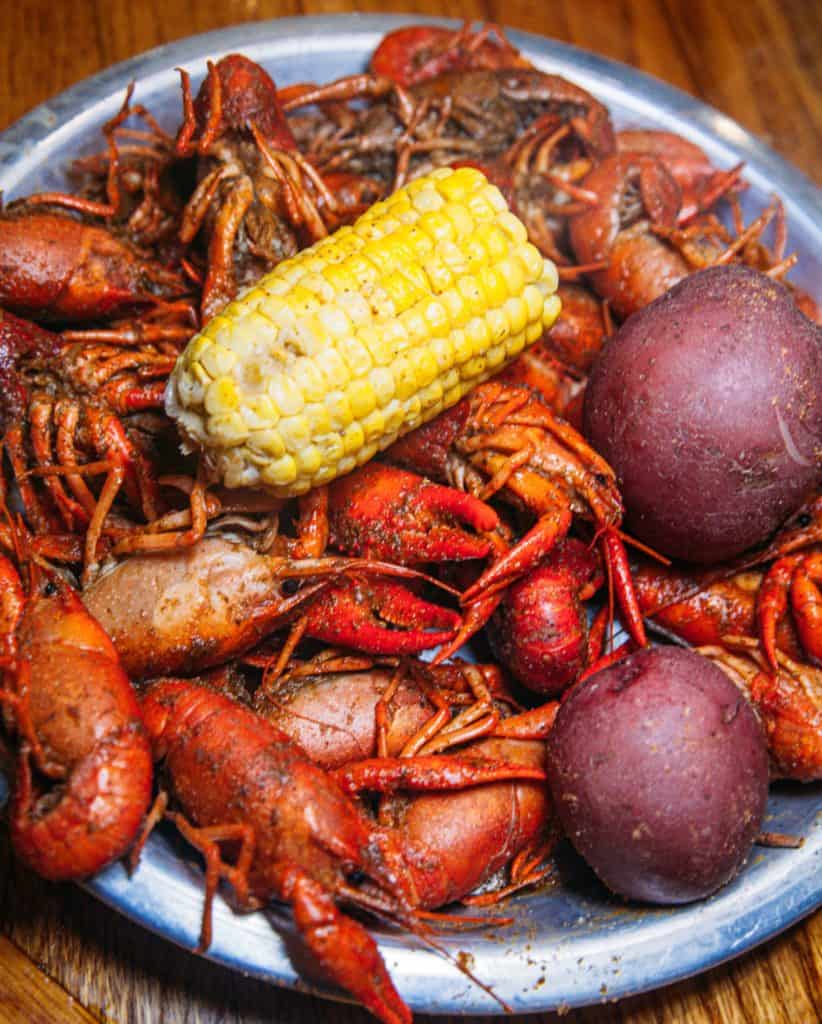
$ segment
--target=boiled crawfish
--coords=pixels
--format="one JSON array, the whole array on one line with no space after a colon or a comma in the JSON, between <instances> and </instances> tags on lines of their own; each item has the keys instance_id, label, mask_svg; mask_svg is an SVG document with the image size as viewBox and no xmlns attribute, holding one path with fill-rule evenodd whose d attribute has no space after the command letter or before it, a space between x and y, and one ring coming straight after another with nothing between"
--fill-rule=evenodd
<instances>
[{"instance_id":1,"label":"boiled crawfish","mask_svg":"<svg viewBox=\"0 0 822 1024\"><path fill-rule=\"evenodd\" d=\"M153 554L136 554L110 566L85 589L82 600L110 635L131 678L144 679L167 674L192 674L238 657L273 632L299 621L299 637L303 635L332 643L344 643L378 653L413 653L452 640L461 621L458 613L424 600L393 582L395 578L416 579L421 575L413 570L369 560L332 557L300 559L261 553L238 538L217 535L205 537L192 547Z\"/></svg>"},{"instance_id":2,"label":"boiled crawfish","mask_svg":"<svg viewBox=\"0 0 822 1024\"><path fill-rule=\"evenodd\" d=\"M108 143L106 156L88 158L82 163L103 182L99 197L58 192L39 193L11 203L0 216L0 305L42 322L107 321L118 315L141 311L140 321L148 310L150 322L159 315L171 321L165 324L165 333L178 341L187 340L194 325L187 321L187 303L169 301L188 294L191 287L176 267L179 255L167 244L181 204L160 191L159 170L172 162L171 141L142 106L131 106L132 84L118 113L101 129ZM120 127L135 113L149 123L148 133ZM119 131L140 137L140 142L129 146L125 160L117 140ZM136 191L143 191L142 199L134 205L127 198Z\"/></svg>"},{"instance_id":3,"label":"boiled crawfish","mask_svg":"<svg viewBox=\"0 0 822 1024\"><path fill-rule=\"evenodd\" d=\"M341 169L383 182L386 192L438 166L478 160L484 165L507 153L524 131L542 119L550 119L553 131L567 122L588 152L597 157L614 150L614 137L607 110L586 91L560 77L525 68L447 73L407 90L388 79L370 75L354 76L314 88L302 89L282 104L287 113L310 104L320 104L320 113L289 119L301 148L322 173ZM342 107L340 103L360 99L370 100L363 109Z\"/></svg>"},{"instance_id":4,"label":"boiled crawfish","mask_svg":"<svg viewBox=\"0 0 822 1024\"><path fill-rule=\"evenodd\" d=\"M131 413L161 407L165 380L176 357L154 346L127 347L70 340L0 311L0 379L5 395L0 434L30 527L38 534L56 533L60 527L72 534L85 530L84 559L87 568L96 562L98 544L106 528L106 519L122 486L131 506L151 522L160 514L159 483L139 431L129 429L124 421ZM105 482L98 494L93 493L86 481L90 473L105 474ZM42 475L42 490L35 486L36 475Z\"/></svg>"},{"instance_id":5,"label":"boiled crawfish","mask_svg":"<svg viewBox=\"0 0 822 1024\"><path fill-rule=\"evenodd\" d=\"M502 552L463 596L463 602L482 604L529 570L568 533L575 515L591 518L603 543L626 623L638 643L645 644L644 632L618 527L622 518L622 505L612 469L585 442L571 426L558 419L527 390L492 380L475 388L470 395L431 422L405 436L387 450L389 460L409 466L433 478L447 481L485 499L496 494L538 518L536 523L517 544Z\"/></svg>"},{"instance_id":6,"label":"boiled crawfish","mask_svg":"<svg viewBox=\"0 0 822 1024\"><path fill-rule=\"evenodd\" d=\"M178 271L166 267L108 227L79 219L67 212L51 209L22 200L12 204L0 214L0 306L40 322L78 323L108 320L147 307L151 310L178 312L173 302L190 293L191 287ZM189 322L187 332L181 324L181 340L186 340L193 331Z\"/></svg>"},{"instance_id":7,"label":"boiled crawfish","mask_svg":"<svg viewBox=\"0 0 822 1024\"><path fill-rule=\"evenodd\" d=\"M416 930L414 911L440 897L439 879L424 844L408 839L396 830L373 825L333 778L308 759L302 749L271 723L223 695L189 682L165 679L150 686L141 705L157 758L164 761L172 795L184 813L171 815L185 837L202 853L206 862L206 904L201 946L210 942L210 906L220 877L231 883L238 906L250 910L275 897L290 902L300 936L331 979L349 991L386 1024L411 1021L410 1013L397 993L371 937L360 924L338 912L337 900L392 916ZM544 779L541 768L490 762L464 764L464 785L494 777ZM429 763L421 773L421 784L442 785ZM233 863L225 862L220 844L230 843L239 850Z\"/></svg>"},{"instance_id":8,"label":"boiled crawfish","mask_svg":"<svg viewBox=\"0 0 822 1024\"><path fill-rule=\"evenodd\" d=\"M331 650L305 663L294 665L271 693L258 691L255 702L258 711L294 738L316 762L329 769L348 785L392 791L379 805L379 820L399 831L403 838L425 846L441 880L426 893L424 905L433 907L458 899L471 904L468 894L510 864L510 883L483 896L483 903L543 879L549 870L544 864L551 842L550 805L546 789L531 781L495 782L472 786L458 793L403 793L402 789L417 789L419 766L447 749L458 748L458 757L544 767L545 749L543 741L552 726L557 708L555 702L520 714L495 665L469 665L458 662L436 666L407 661L376 664L360 657L336 655ZM453 828L460 829L460 841L454 841Z\"/></svg>"},{"instance_id":9,"label":"boiled crawfish","mask_svg":"<svg viewBox=\"0 0 822 1024\"><path fill-rule=\"evenodd\" d=\"M511 43L498 25L488 24L475 31L468 21L460 28L456 30L430 25L407 26L389 33L384 37L371 57L370 68L375 75L390 79L407 88L449 72L484 69L491 70L502 68L533 68L532 64Z\"/></svg>"},{"instance_id":10,"label":"boiled crawfish","mask_svg":"<svg viewBox=\"0 0 822 1024\"><path fill-rule=\"evenodd\" d=\"M580 184L596 201L573 215L568 226L574 255L587 270L592 285L621 320L652 301L688 275L706 267L741 261L779 279L796 263L796 255L784 255L787 239L782 203L777 199L746 227L735 194L741 167L716 173L701 190L692 183L705 179L685 172L673 161L673 170L651 145L647 151L620 150L600 162ZM711 210L722 197L727 197L734 212L733 232L727 229ZM776 222L774 251L762 244L763 233L771 222ZM804 301L804 293L796 292L798 302Z\"/></svg>"},{"instance_id":11,"label":"boiled crawfish","mask_svg":"<svg viewBox=\"0 0 822 1024\"><path fill-rule=\"evenodd\" d=\"M136 698L112 644L101 627L85 609L74 591L59 577L28 560L25 569L29 584L25 593L12 561L0 554L2 675L4 687L0 696L19 746L16 779L10 810L11 838L16 854L43 877L58 880L85 878L125 854L136 840L151 798L152 766L150 750Z\"/></svg>"},{"instance_id":12,"label":"boiled crawfish","mask_svg":"<svg viewBox=\"0 0 822 1024\"><path fill-rule=\"evenodd\" d=\"M190 245L202 228L208 249L201 304L204 319L214 314L241 289L303 246L327 235L329 223L335 227L345 219L341 203L350 202L350 217L369 205L362 197L377 198L366 182L357 196L353 176L332 184L341 186L335 194L302 154L286 120L274 82L261 66L241 55L232 54L209 66L207 76L193 100L188 73L182 70L184 120L177 137L176 150L179 156L197 156L198 183L183 212L180 240Z\"/></svg>"}]
</instances>

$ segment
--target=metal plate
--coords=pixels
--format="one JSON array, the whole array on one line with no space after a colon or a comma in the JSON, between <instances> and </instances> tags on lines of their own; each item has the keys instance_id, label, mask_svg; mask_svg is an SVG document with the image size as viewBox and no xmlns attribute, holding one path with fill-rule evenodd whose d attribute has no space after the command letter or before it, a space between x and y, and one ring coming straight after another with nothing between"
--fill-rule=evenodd
<instances>
[{"instance_id":1,"label":"metal plate","mask_svg":"<svg viewBox=\"0 0 822 1024\"><path fill-rule=\"evenodd\" d=\"M772 787L767 829L805 836L804 846L797 850L757 849L740 877L710 900L676 910L629 907L610 897L578 860L569 855L559 889L514 898L505 909L517 922L504 930L438 936L438 943L464 963L515 1011L538 1011L596 1003L647 990L696 973L742 953L800 919L822 903L822 787L783 784ZM284 19L212 32L153 50L86 80L31 112L0 136L0 186L8 198L63 184L63 170L73 156L100 149L99 126L118 109L127 83L138 81L137 96L173 131L180 118L178 66L186 66L198 82L207 60L238 50L265 65L280 86L307 79L322 81L360 70L383 33L411 20L406 16L351 16ZM775 190L786 201L791 243L802 259L792 279L822 299L822 194L808 180L729 118L651 77L583 51L532 35L510 32L511 38L540 67L569 77L607 103L617 126L653 126L678 132L702 146L720 167L745 160L750 188L744 200L748 217L761 209ZM87 884L92 893L157 934L190 948L196 945L202 905L202 878L197 864L169 832L154 833L132 879L118 863ZM403 933L377 928L380 949L403 997L417 1012L457 1014L496 1014L502 1006L445 958ZM238 917L220 899L216 903L211 959L283 986L308 987L291 960L288 914L277 911ZM414 17L413 22L453 23ZM340 994L314 987L324 995Z\"/></svg>"}]
</instances>

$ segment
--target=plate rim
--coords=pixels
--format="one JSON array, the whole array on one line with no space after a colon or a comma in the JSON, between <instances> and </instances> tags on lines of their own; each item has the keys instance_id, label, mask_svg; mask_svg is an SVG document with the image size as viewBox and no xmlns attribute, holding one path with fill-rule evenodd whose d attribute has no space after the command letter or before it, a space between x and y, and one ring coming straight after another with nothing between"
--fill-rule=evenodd
<instances>
[{"instance_id":1,"label":"plate rim","mask_svg":"<svg viewBox=\"0 0 822 1024\"><path fill-rule=\"evenodd\" d=\"M285 41L338 35L342 23L350 33L381 34L406 24L459 25L459 20L410 14L352 14L310 15L254 21L201 33L161 45L110 66L78 82L24 114L0 134L0 188L9 175L24 178L29 163L39 163L38 146L68 130L75 119L88 113L88 97L96 96L99 105L122 91L131 79L143 80L179 64L199 62L212 53L225 52L277 35ZM653 75L573 45L526 31L505 29L517 46L549 62L552 57L578 65L583 71L609 81L623 92L643 87L649 99L689 120L693 130L686 135L700 144L720 142L773 181L774 186L788 193L784 201L790 217L802 220L806 232L822 244L822 191L803 173L756 136L723 113ZM812 870L801 886L801 898L786 919L769 917L770 925L751 929L744 943L703 964L692 956L685 966L658 973L644 985L633 983L623 989L616 982L605 996L594 997L589 990L558 1002L556 997L515 1006L515 1012L542 1012L562 1006L575 1007L636 994L712 969L776 935L822 904L822 871L817 864L818 885L814 888ZM191 951L197 933L167 927L167 923L133 907L125 910L120 893L125 873L122 865L116 864L85 885L86 890L148 930ZM227 934L225 942L217 940L207 958L276 984L341 999L338 991L308 984L297 973L288 980L238 962ZM437 1005L405 995L411 1006L425 1013L495 1015L501 1010L474 987L465 1006ZM817 840L808 852L815 858L822 853L818 814L812 829ZM770 899L756 908L763 918L776 899ZM145 864L129 884L131 888L147 873ZM542 991L546 997L551 993L549 984ZM395 978L401 989L402 977Z\"/></svg>"},{"instance_id":2,"label":"plate rim","mask_svg":"<svg viewBox=\"0 0 822 1024\"><path fill-rule=\"evenodd\" d=\"M0 133L0 172L8 173L18 162L8 148L27 148L31 137L37 142L52 134L61 117L82 113L87 93L121 89L133 79L142 78L193 59L201 60L211 51L228 49L253 32L255 40L271 33L281 33L287 37L335 35L335 27L342 23L362 32L385 32L408 24L425 24L459 27L461 20L428 15L395 14L352 13L305 15L250 21L210 30L159 45L111 65L80 80L23 114ZM787 178L792 193L796 192L822 214L822 190L807 175L752 132L718 109L648 72L569 43L528 31L503 26L506 33L520 48L542 50L541 56L549 57L554 53L571 57L584 69L615 80L634 79L647 88L649 97L665 101L681 115L693 117L697 134L721 139L729 147L748 154L746 161L777 171L779 179Z\"/></svg>"}]
</instances>

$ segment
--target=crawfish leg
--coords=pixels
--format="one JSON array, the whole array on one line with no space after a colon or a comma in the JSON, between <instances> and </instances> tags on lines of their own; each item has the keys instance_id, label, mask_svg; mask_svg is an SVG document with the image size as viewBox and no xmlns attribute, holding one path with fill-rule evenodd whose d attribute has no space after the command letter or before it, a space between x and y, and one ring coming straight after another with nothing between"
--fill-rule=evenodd
<instances>
[{"instance_id":1,"label":"crawfish leg","mask_svg":"<svg viewBox=\"0 0 822 1024\"><path fill-rule=\"evenodd\" d=\"M58 463L52 445L52 431L54 408L52 400L42 395L34 399L31 406L31 443L33 452L39 466L48 467ZM70 531L87 523L87 516L81 504L68 496L61 481L57 477L45 476L44 481L45 487L50 493L55 505L63 519L66 527Z\"/></svg>"},{"instance_id":2,"label":"crawfish leg","mask_svg":"<svg viewBox=\"0 0 822 1024\"><path fill-rule=\"evenodd\" d=\"M496 726L491 734L494 737L528 740L546 739L552 728L559 708L559 701L550 701L540 706L502 720Z\"/></svg>"},{"instance_id":3,"label":"crawfish leg","mask_svg":"<svg viewBox=\"0 0 822 1024\"><path fill-rule=\"evenodd\" d=\"M489 593L487 592L475 599L469 604L465 604L463 595L464 608L462 625L453 639L448 643L443 645L432 660L432 664L437 665L452 657L459 649L466 642L485 625L504 597L505 589L502 587ZM502 529L484 534L496 559L500 559L509 549L507 533L503 534Z\"/></svg>"},{"instance_id":4,"label":"crawfish leg","mask_svg":"<svg viewBox=\"0 0 822 1024\"><path fill-rule=\"evenodd\" d=\"M475 757L431 754L396 758L368 758L329 772L348 793L356 793L364 789L390 793L399 789L416 791L439 790L458 790L497 781L529 779L539 781L545 780L545 772L540 768L482 757Z\"/></svg>"},{"instance_id":5,"label":"crawfish leg","mask_svg":"<svg viewBox=\"0 0 822 1024\"><path fill-rule=\"evenodd\" d=\"M510 585L514 580L536 566L568 532L572 521L571 509L558 487L551 485L551 489L556 491L557 499L554 507L542 515L537 522L519 542L509 549L507 553L494 562L462 596L462 604L467 605L486 598Z\"/></svg>"},{"instance_id":6,"label":"crawfish leg","mask_svg":"<svg viewBox=\"0 0 822 1024\"><path fill-rule=\"evenodd\" d=\"M437 754L446 749L481 737L493 731L499 720L499 714L493 702L492 695L482 674L475 665L465 665L463 669L463 677L474 698L473 703L459 712L451 721L447 723L432 737L420 745L414 752L425 755ZM402 751L403 756L410 754L411 740Z\"/></svg>"},{"instance_id":7,"label":"crawfish leg","mask_svg":"<svg viewBox=\"0 0 822 1024\"><path fill-rule=\"evenodd\" d=\"M221 166L208 174L199 184L190 198L183 213L181 226L179 232L179 239L183 244L188 245L193 241L202 225L209 207L218 189L222 182L235 176L236 172L225 166Z\"/></svg>"},{"instance_id":8,"label":"crawfish leg","mask_svg":"<svg viewBox=\"0 0 822 1024\"><path fill-rule=\"evenodd\" d=\"M55 414L57 425L56 446L58 462L61 466L69 467L77 463L75 444L75 435L80 413L78 405L73 401L62 400L57 403ZM65 479L75 497L85 510L87 517L91 521L97 501L80 474L68 474Z\"/></svg>"},{"instance_id":9,"label":"crawfish leg","mask_svg":"<svg viewBox=\"0 0 822 1024\"><path fill-rule=\"evenodd\" d=\"M309 493L298 498L298 526L299 544L295 557L320 557L325 553L329 535L329 521L328 517L329 495L327 486L321 486L312 489Z\"/></svg>"},{"instance_id":10,"label":"crawfish leg","mask_svg":"<svg viewBox=\"0 0 822 1024\"><path fill-rule=\"evenodd\" d=\"M638 646L643 647L647 645L647 640L643 618L634 586L626 551L618 531L612 527L606 527L601 534L605 557L613 576L617 598L625 621L625 626L631 637Z\"/></svg>"},{"instance_id":11,"label":"crawfish leg","mask_svg":"<svg viewBox=\"0 0 822 1024\"><path fill-rule=\"evenodd\" d=\"M283 864L277 872L279 892L282 898L291 903L295 922L302 938L328 976L357 999L385 1024L412 1024L411 1013L396 990L374 941L362 925L340 913L329 893L295 864Z\"/></svg>"},{"instance_id":12,"label":"crawfish leg","mask_svg":"<svg viewBox=\"0 0 822 1024\"><path fill-rule=\"evenodd\" d=\"M18 624L22 615L25 602L25 596L19 574L11 561L0 553L0 655L4 654L14 647L14 638Z\"/></svg>"},{"instance_id":13,"label":"crawfish leg","mask_svg":"<svg viewBox=\"0 0 822 1024\"><path fill-rule=\"evenodd\" d=\"M480 907L493 905L527 887L534 886L553 875L555 871L554 864L548 860L557 840L552 837L546 840L539 840L520 851L511 863L509 871L510 883L504 887L474 896L463 897L461 901L465 906Z\"/></svg>"},{"instance_id":14,"label":"crawfish leg","mask_svg":"<svg viewBox=\"0 0 822 1024\"><path fill-rule=\"evenodd\" d=\"M105 520L122 485L125 473L121 466L114 466L107 474L95 508L94 514L88 527L84 544L84 557L83 582L87 583L91 567L96 564L98 544L102 536Z\"/></svg>"},{"instance_id":15,"label":"crawfish leg","mask_svg":"<svg viewBox=\"0 0 822 1024\"><path fill-rule=\"evenodd\" d=\"M302 616L294 622L284 643L277 655L266 664L261 685L262 692L269 696L273 696L276 692L278 682L307 630L309 622L306 616Z\"/></svg>"},{"instance_id":16,"label":"crawfish leg","mask_svg":"<svg viewBox=\"0 0 822 1024\"><path fill-rule=\"evenodd\" d=\"M243 220L254 199L254 188L249 178L243 176L234 183L217 216L214 231L209 243L207 272L201 302L201 312L204 322L235 296L237 288L233 262L235 241Z\"/></svg>"},{"instance_id":17,"label":"crawfish leg","mask_svg":"<svg viewBox=\"0 0 822 1024\"><path fill-rule=\"evenodd\" d=\"M210 946L212 938L212 917L213 901L220 878L226 879L232 885L238 904L243 908L252 908L258 905L250 898L248 875L253 858L256 841L254 829L248 824L232 824L199 828L190 824L182 814L172 812L167 815L183 836L204 857L206 872L206 890L198 952L203 952ZM219 843L230 841L240 842L240 851L235 865L227 864L223 859Z\"/></svg>"},{"instance_id":18,"label":"crawfish leg","mask_svg":"<svg viewBox=\"0 0 822 1024\"><path fill-rule=\"evenodd\" d=\"M95 447L103 457L122 467L125 473L123 481L131 502L140 507L145 518L149 522L159 517L160 496L158 484L149 461L131 441L122 423L117 416L106 411L88 407L86 413L94 439Z\"/></svg>"},{"instance_id":19,"label":"crawfish leg","mask_svg":"<svg viewBox=\"0 0 822 1024\"><path fill-rule=\"evenodd\" d=\"M817 665L822 665L822 593L819 586L822 581L822 552L802 560L793 573L790 592L791 606L801 644L811 661Z\"/></svg>"},{"instance_id":20,"label":"crawfish leg","mask_svg":"<svg viewBox=\"0 0 822 1024\"><path fill-rule=\"evenodd\" d=\"M762 648L769 664L775 673L778 669L776 634L779 622L787 613L789 589L794 570L802 556L793 555L777 559L768 571L763 580L758 594L756 611Z\"/></svg>"},{"instance_id":21,"label":"crawfish leg","mask_svg":"<svg viewBox=\"0 0 822 1024\"><path fill-rule=\"evenodd\" d=\"M26 520L36 533L47 533L56 527L58 521L44 507L27 473L27 461L23 429L18 422L9 427L3 440L3 446L6 452L25 513Z\"/></svg>"},{"instance_id":22,"label":"crawfish leg","mask_svg":"<svg viewBox=\"0 0 822 1024\"><path fill-rule=\"evenodd\" d=\"M194 546L203 537L208 523L209 511L207 494L201 467L198 466L197 476L189 494L190 501L187 516L189 528L185 530L174 529L163 532L157 532L162 525L168 525L169 517L167 516L150 524L143 532L130 534L118 542L114 550L114 554L172 551Z\"/></svg>"}]
</instances>

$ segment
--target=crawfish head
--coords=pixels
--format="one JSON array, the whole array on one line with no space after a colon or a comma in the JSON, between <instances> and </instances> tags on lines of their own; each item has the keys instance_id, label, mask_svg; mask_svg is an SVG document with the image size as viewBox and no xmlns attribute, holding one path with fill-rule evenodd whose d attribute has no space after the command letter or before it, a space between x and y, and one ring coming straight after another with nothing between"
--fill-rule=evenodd
<instances>
[{"instance_id":1,"label":"crawfish head","mask_svg":"<svg viewBox=\"0 0 822 1024\"><path fill-rule=\"evenodd\" d=\"M158 304L158 300L178 298L189 289L179 274L166 268L105 227L81 221L65 214L14 204L0 216L0 304L40 321L72 322L109 319L138 306Z\"/></svg>"},{"instance_id":2,"label":"crawfish head","mask_svg":"<svg viewBox=\"0 0 822 1024\"><path fill-rule=\"evenodd\" d=\"M275 84L270 75L258 64L241 54L229 54L215 64L209 63L208 73L198 92L193 104L193 113L196 130L200 140L199 151L204 152L208 145L228 133L237 132L248 133L253 124L273 146L291 150L296 149L296 142L280 105ZM183 127L178 143L187 144L191 133L187 134L188 118Z\"/></svg>"},{"instance_id":3,"label":"crawfish head","mask_svg":"<svg viewBox=\"0 0 822 1024\"><path fill-rule=\"evenodd\" d=\"M437 26L421 25L404 27L386 35L372 56L371 68L374 73L391 79L406 87L428 80L450 70L466 70L475 68L526 67L532 66L507 39L501 29L494 25L487 25L476 32L468 22L460 29L454 30Z\"/></svg>"}]
</instances>

